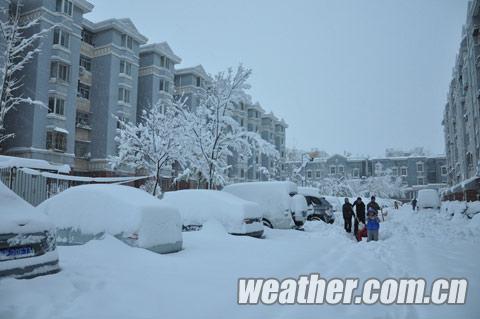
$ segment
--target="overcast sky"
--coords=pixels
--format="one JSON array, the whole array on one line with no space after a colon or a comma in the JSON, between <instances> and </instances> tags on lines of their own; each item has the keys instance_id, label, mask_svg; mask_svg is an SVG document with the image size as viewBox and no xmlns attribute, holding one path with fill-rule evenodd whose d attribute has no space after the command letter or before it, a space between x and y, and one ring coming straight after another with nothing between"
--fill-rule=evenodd
<instances>
[{"instance_id":1,"label":"overcast sky","mask_svg":"<svg viewBox=\"0 0 480 319\"><path fill-rule=\"evenodd\" d=\"M264 0L229 1L225 0L180 0L170 1L148 0L91 0L96 7L87 17L95 21L111 18L129 17L150 42L167 41L177 55L183 59L181 67L202 64L209 73L214 73L241 62L253 70L251 95L266 109L285 119L289 126L287 133L287 146L305 149L319 148L331 153L341 153L345 150L354 154L382 155L387 147L408 149L415 146L424 146L434 153L444 153L443 133L441 120L452 69L461 36L461 29L466 17L467 0L298 0L294 1Z\"/></svg>"}]
</instances>

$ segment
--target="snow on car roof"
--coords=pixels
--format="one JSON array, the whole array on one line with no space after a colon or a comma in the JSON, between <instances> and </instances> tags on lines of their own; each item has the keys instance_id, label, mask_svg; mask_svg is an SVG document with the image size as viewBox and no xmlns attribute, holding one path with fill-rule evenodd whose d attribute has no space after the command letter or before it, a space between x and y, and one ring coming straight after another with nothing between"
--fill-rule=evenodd
<instances>
[{"instance_id":1,"label":"snow on car roof","mask_svg":"<svg viewBox=\"0 0 480 319\"><path fill-rule=\"evenodd\" d=\"M319 190L318 188L310 187L298 187L298 193L303 195L317 197L323 197L321 196L320 195Z\"/></svg>"},{"instance_id":2,"label":"snow on car roof","mask_svg":"<svg viewBox=\"0 0 480 319\"><path fill-rule=\"evenodd\" d=\"M0 214L0 233L22 233L42 231L53 228L53 226L45 215L38 211L31 205L16 194L0 181L0 201L1 205Z\"/></svg>"},{"instance_id":3,"label":"snow on car roof","mask_svg":"<svg viewBox=\"0 0 480 319\"><path fill-rule=\"evenodd\" d=\"M124 232L136 232L138 226L141 222L143 212L152 209L158 210L160 216L165 219L172 218L178 218L178 213L176 209L166 205L156 198L144 191L133 187L127 186L107 184L90 184L70 188L56 195L40 204L37 208L43 210L46 214L52 218L57 228L66 228L71 227L90 234L95 234L103 232L107 232L114 235Z\"/></svg>"},{"instance_id":4,"label":"snow on car roof","mask_svg":"<svg viewBox=\"0 0 480 319\"><path fill-rule=\"evenodd\" d=\"M231 194L225 192L214 190L182 190L178 191L166 192L162 201L179 209L183 220L184 225L201 225L209 219L215 219L221 222L225 225L241 222L246 218L262 218L262 213L258 204L244 200Z\"/></svg>"}]
</instances>

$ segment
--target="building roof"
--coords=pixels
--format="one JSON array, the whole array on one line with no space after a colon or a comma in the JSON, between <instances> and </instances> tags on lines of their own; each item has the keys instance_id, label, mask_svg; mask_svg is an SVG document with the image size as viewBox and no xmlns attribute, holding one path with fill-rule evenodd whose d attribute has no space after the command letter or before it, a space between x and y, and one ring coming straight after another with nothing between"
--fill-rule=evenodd
<instances>
[{"instance_id":1,"label":"building roof","mask_svg":"<svg viewBox=\"0 0 480 319\"><path fill-rule=\"evenodd\" d=\"M81 9L82 9L84 13L87 13L92 11L94 7L95 6L91 3L85 0L74 0L75 5Z\"/></svg>"},{"instance_id":2,"label":"building roof","mask_svg":"<svg viewBox=\"0 0 480 319\"><path fill-rule=\"evenodd\" d=\"M181 68L175 70L175 73L176 75L193 74L197 76L201 77L206 80L211 80L210 76L207 73L201 64L193 67Z\"/></svg>"},{"instance_id":3,"label":"building roof","mask_svg":"<svg viewBox=\"0 0 480 319\"><path fill-rule=\"evenodd\" d=\"M181 63L181 58L176 55L171 48L168 43L164 41L164 42L155 43L144 45L140 48L140 53L146 53L151 52L158 53L158 54L166 56L176 64Z\"/></svg>"},{"instance_id":4,"label":"building roof","mask_svg":"<svg viewBox=\"0 0 480 319\"><path fill-rule=\"evenodd\" d=\"M139 32L133 23L130 18L123 18L119 19L113 18L101 21L96 23L84 18L83 22L83 26L89 29L93 32L97 32L110 29L114 29L122 33L126 33L137 41L141 44L146 44L148 40L146 37Z\"/></svg>"}]
</instances>

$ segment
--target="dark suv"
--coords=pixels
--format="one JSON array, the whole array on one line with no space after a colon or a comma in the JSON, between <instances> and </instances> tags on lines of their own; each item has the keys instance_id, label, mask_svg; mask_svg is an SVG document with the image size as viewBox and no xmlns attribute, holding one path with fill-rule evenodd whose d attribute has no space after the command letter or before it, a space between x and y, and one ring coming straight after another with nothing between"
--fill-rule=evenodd
<instances>
[{"instance_id":1,"label":"dark suv","mask_svg":"<svg viewBox=\"0 0 480 319\"><path fill-rule=\"evenodd\" d=\"M334 224L335 217L333 214L332 206L324 197L320 197L305 195L307 202L308 207L307 216L307 220L312 221L323 221L330 224Z\"/></svg>"}]
</instances>

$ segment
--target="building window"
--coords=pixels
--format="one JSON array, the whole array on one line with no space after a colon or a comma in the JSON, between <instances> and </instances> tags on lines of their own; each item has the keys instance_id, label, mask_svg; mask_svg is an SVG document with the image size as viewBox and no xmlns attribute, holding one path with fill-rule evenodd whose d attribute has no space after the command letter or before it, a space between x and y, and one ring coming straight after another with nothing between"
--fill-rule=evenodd
<instances>
[{"instance_id":1,"label":"building window","mask_svg":"<svg viewBox=\"0 0 480 319\"><path fill-rule=\"evenodd\" d=\"M73 15L73 5L72 1L68 0L56 0L56 12L64 13L65 14L71 16Z\"/></svg>"},{"instance_id":2,"label":"building window","mask_svg":"<svg viewBox=\"0 0 480 319\"><path fill-rule=\"evenodd\" d=\"M130 76L131 76L132 68L132 64L130 62L123 60L121 60L120 63L120 74L124 74Z\"/></svg>"},{"instance_id":3,"label":"building window","mask_svg":"<svg viewBox=\"0 0 480 319\"><path fill-rule=\"evenodd\" d=\"M84 42L93 46L93 40L94 34L88 30L82 29L81 34L81 38L82 42Z\"/></svg>"},{"instance_id":4,"label":"building window","mask_svg":"<svg viewBox=\"0 0 480 319\"><path fill-rule=\"evenodd\" d=\"M125 47L131 50L133 49L133 41L132 37L129 36L125 34L123 34L121 40L121 46L124 47Z\"/></svg>"},{"instance_id":5,"label":"building window","mask_svg":"<svg viewBox=\"0 0 480 319\"><path fill-rule=\"evenodd\" d=\"M201 78L200 77L196 77L196 86L199 87L201 86ZM242 105L243 107L243 102ZM243 111L243 108L242 109Z\"/></svg>"},{"instance_id":6,"label":"building window","mask_svg":"<svg viewBox=\"0 0 480 319\"><path fill-rule=\"evenodd\" d=\"M344 173L344 167L345 166L341 165L339 166L338 167L338 174L343 175Z\"/></svg>"},{"instance_id":7,"label":"building window","mask_svg":"<svg viewBox=\"0 0 480 319\"><path fill-rule=\"evenodd\" d=\"M392 170L392 175L394 176L398 176L398 168L397 167L393 167Z\"/></svg>"},{"instance_id":8,"label":"building window","mask_svg":"<svg viewBox=\"0 0 480 319\"><path fill-rule=\"evenodd\" d=\"M64 107L65 103L65 100L64 99L52 96L50 97L49 98L48 109L48 113L51 114L56 114L62 116L66 115L65 114L64 111L65 111Z\"/></svg>"},{"instance_id":9,"label":"building window","mask_svg":"<svg viewBox=\"0 0 480 319\"><path fill-rule=\"evenodd\" d=\"M159 88L160 91L169 92L170 92L170 82L163 79L160 79Z\"/></svg>"},{"instance_id":10,"label":"building window","mask_svg":"<svg viewBox=\"0 0 480 319\"><path fill-rule=\"evenodd\" d=\"M89 148L89 144L84 142L76 142L75 145L75 156L79 158L81 158L88 159L90 156Z\"/></svg>"},{"instance_id":11,"label":"building window","mask_svg":"<svg viewBox=\"0 0 480 319\"><path fill-rule=\"evenodd\" d=\"M401 170L401 176L407 176L407 168L406 167L402 167Z\"/></svg>"},{"instance_id":12,"label":"building window","mask_svg":"<svg viewBox=\"0 0 480 319\"><path fill-rule=\"evenodd\" d=\"M417 163L417 172L419 173L423 173L424 169L424 164L420 162L421 163Z\"/></svg>"},{"instance_id":13,"label":"building window","mask_svg":"<svg viewBox=\"0 0 480 319\"><path fill-rule=\"evenodd\" d=\"M118 101L121 102L128 104L130 104L130 90L129 90L125 88L119 88L118 91Z\"/></svg>"},{"instance_id":14,"label":"building window","mask_svg":"<svg viewBox=\"0 0 480 319\"><path fill-rule=\"evenodd\" d=\"M316 178L321 178L321 172L322 171L318 170L316 172Z\"/></svg>"},{"instance_id":15,"label":"building window","mask_svg":"<svg viewBox=\"0 0 480 319\"><path fill-rule=\"evenodd\" d=\"M68 49L69 48L69 44L70 34L64 30L61 29L57 27L53 29L55 30L54 31L53 44L55 45L59 45L63 47Z\"/></svg>"},{"instance_id":16,"label":"building window","mask_svg":"<svg viewBox=\"0 0 480 319\"><path fill-rule=\"evenodd\" d=\"M422 177L418 177L417 180L417 185L424 185L424 178Z\"/></svg>"},{"instance_id":17,"label":"building window","mask_svg":"<svg viewBox=\"0 0 480 319\"><path fill-rule=\"evenodd\" d=\"M331 175L335 175L336 173L336 167L335 166L331 166L330 169L330 173Z\"/></svg>"},{"instance_id":18,"label":"building window","mask_svg":"<svg viewBox=\"0 0 480 319\"><path fill-rule=\"evenodd\" d=\"M307 172L307 178L312 178L312 172L313 171L309 170Z\"/></svg>"},{"instance_id":19,"label":"building window","mask_svg":"<svg viewBox=\"0 0 480 319\"><path fill-rule=\"evenodd\" d=\"M51 64L50 77L52 79L60 80L65 82L69 82L69 72L70 66L63 63L57 62L52 62Z\"/></svg>"},{"instance_id":20,"label":"building window","mask_svg":"<svg viewBox=\"0 0 480 319\"><path fill-rule=\"evenodd\" d=\"M76 115L76 127L86 128L90 128L90 120L89 113L81 112L77 112Z\"/></svg>"},{"instance_id":21,"label":"building window","mask_svg":"<svg viewBox=\"0 0 480 319\"><path fill-rule=\"evenodd\" d=\"M359 170L358 168L354 168L353 171L353 176L354 178L358 178L359 176Z\"/></svg>"},{"instance_id":22,"label":"building window","mask_svg":"<svg viewBox=\"0 0 480 319\"><path fill-rule=\"evenodd\" d=\"M240 177L243 178L245 177L244 169L241 169L240 172Z\"/></svg>"},{"instance_id":23,"label":"building window","mask_svg":"<svg viewBox=\"0 0 480 319\"><path fill-rule=\"evenodd\" d=\"M50 150L54 150L64 152L66 151L66 146L67 138L66 134L58 132L50 131L47 132L46 141L46 149Z\"/></svg>"},{"instance_id":24,"label":"building window","mask_svg":"<svg viewBox=\"0 0 480 319\"><path fill-rule=\"evenodd\" d=\"M91 58L87 57L83 55L81 55L80 58L80 66L84 68L85 70L90 72L91 70Z\"/></svg>"},{"instance_id":25,"label":"building window","mask_svg":"<svg viewBox=\"0 0 480 319\"><path fill-rule=\"evenodd\" d=\"M80 82L78 83L77 96L88 100L89 100L90 88L91 87Z\"/></svg>"},{"instance_id":26,"label":"building window","mask_svg":"<svg viewBox=\"0 0 480 319\"><path fill-rule=\"evenodd\" d=\"M447 167L446 166L442 166L441 169L441 174L445 176L446 174L447 176Z\"/></svg>"}]
</instances>

